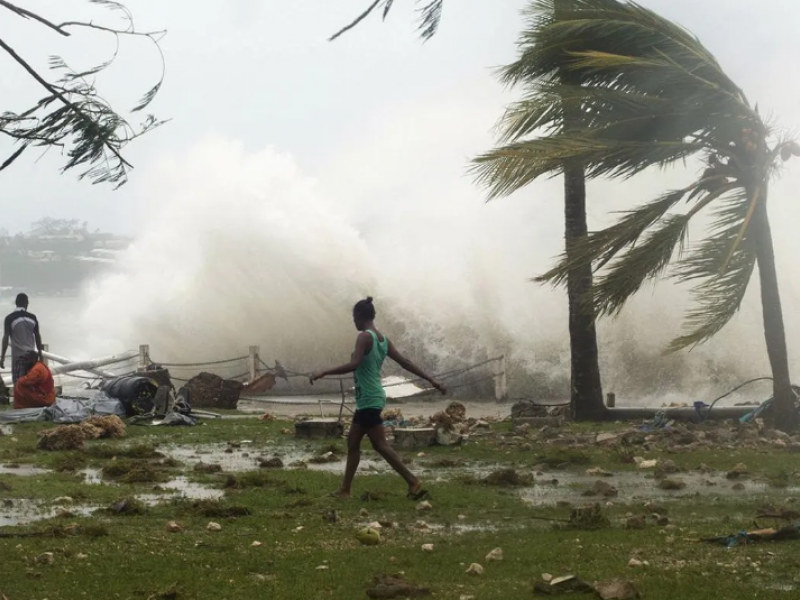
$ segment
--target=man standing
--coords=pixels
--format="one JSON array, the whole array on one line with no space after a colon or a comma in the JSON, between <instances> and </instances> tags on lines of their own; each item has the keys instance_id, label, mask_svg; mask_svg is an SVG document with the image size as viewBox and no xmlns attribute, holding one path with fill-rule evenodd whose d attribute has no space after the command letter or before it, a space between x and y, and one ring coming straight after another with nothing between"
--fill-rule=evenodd
<instances>
[{"instance_id":1,"label":"man standing","mask_svg":"<svg viewBox=\"0 0 800 600\"><path fill-rule=\"evenodd\" d=\"M10 340L12 364L12 381L15 383L27 373L29 362L25 355L30 352L36 353L40 362L42 358L42 344L37 317L27 310L29 302L28 295L21 293L16 296L16 310L7 316L4 323L4 333L2 341L2 354L0 354L0 368L5 368L5 359Z\"/></svg>"}]
</instances>

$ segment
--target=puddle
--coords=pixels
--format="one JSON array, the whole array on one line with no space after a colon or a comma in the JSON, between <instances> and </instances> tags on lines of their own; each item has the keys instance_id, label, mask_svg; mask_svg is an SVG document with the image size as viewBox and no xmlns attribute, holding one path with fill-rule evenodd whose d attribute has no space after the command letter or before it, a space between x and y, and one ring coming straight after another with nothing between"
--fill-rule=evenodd
<instances>
[{"instance_id":1,"label":"puddle","mask_svg":"<svg viewBox=\"0 0 800 600\"><path fill-rule=\"evenodd\" d=\"M159 447L160 451L169 457L184 463L192 470L198 463L219 465L226 472L240 472L260 469L259 459L280 458L286 469L298 468L336 473L343 471L345 464L345 457L332 462L318 463L310 462L317 454L283 447L270 448L262 446L254 447L243 441L240 447L232 448L225 444L209 444L201 446L173 446ZM360 475L385 472L389 467L381 460L362 459L358 471Z\"/></svg>"},{"instance_id":2,"label":"puddle","mask_svg":"<svg viewBox=\"0 0 800 600\"><path fill-rule=\"evenodd\" d=\"M658 488L659 481L642 472L629 472L615 473L613 477L601 477L565 472L549 472L536 478L536 485L522 490L521 494L524 500L536 506L552 505L559 502L582 503L605 500L620 504L652 500L664 500L694 497L714 497L744 495L763 495L792 496L800 492L800 487L775 488L763 482L744 479L737 481L728 480L720 474L682 473L676 474L670 478L686 483L685 489L673 491ZM598 496L583 496L583 492L594 485L599 479L618 489L618 496L609 498ZM735 490L731 487L736 483L740 483L744 489Z\"/></svg>"},{"instance_id":3,"label":"puddle","mask_svg":"<svg viewBox=\"0 0 800 600\"><path fill-rule=\"evenodd\" d=\"M67 510L71 513L77 516L89 516L99 507L95 506L75 506L71 505L62 507L49 505L37 501L26 499L14 499L10 505L3 503L0 507L0 527L7 527L25 525L47 519L54 518L59 510Z\"/></svg>"},{"instance_id":4,"label":"puddle","mask_svg":"<svg viewBox=\"0 0 800 600\"><path fill-rule=\"evenodd\" d=\"M183 477L179 477L175 479L159 486L166 493L142 494L136 495L136 498L151 506L167 500L179 498L195 500L221 499L224 495L224 490L217 489L208 487L201 484L194 483Z\"/></svg>"},{"instance_id":5,"label":"puddle","mask_svg":"<svg viewBox=\"0 0 800 600\"><path fill-rule=\"evenodd\" d=\"M0 474L5 475L28 476L35 476L49 473L50 471L29 465L4 464L0 464Z\"/></svg>"},{"instance_id":6,"label":"puddle","mask_svg":"<svg viewBox=\"0 0 800 600\"><path fill-rule=\"evenodd\" d=\"M84 476L84 483L90 485L97 485L110 484L102 479L102 472L100 469L86 468L78 472Z\"/></svg>"}]
</instances>

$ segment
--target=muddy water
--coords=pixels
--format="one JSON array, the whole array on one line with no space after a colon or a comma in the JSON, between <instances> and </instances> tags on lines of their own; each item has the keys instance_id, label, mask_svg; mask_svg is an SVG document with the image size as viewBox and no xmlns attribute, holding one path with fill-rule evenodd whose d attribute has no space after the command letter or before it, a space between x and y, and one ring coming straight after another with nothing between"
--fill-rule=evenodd
<instances>
[{"instance_id":1,"label":"muddy water","mask_svg":"<svg viewBox=\"0 0 800 600\"><path fill-rule=\"evenodd\" d=\"M93 506L74 506L56 507L26 499L19 499L11 501L4 501L0 508L0 527L25 525L58 516L61 510L66 510L70 513L77 516L89 516L99 507Z\"/></svg>"},{"instance_id":2,"label":"muddy water","mask_svg":"<svg viewBox=\"0 0 800 600\"><path fill-rule=\"evenodd\" d=\"M32 476L40 475L48 473L49 471L28 465L6 464L0 464L0 475Z\"/></svg>"},{"instance_id":3,"label":"muddy water","mask_svg":"<svg viewBox=\"0 0 800 600\"><path fill-rule=\"evenodd\" d=\"M658 487L659 482L651 475L641 472L616 473L611 477L601 477L563 472L549 472L536 478L536 485L525 489L520 493L525 501L536 506L545 506L563 502L575 504L593 501L610 501L616 504L631 504L654 500L661 501L694 498L704 502L717 497L738 495L753 496L791 497L800 492L800 487L775 488L763 482L751 480L731 481L721 474L681 473L670 477L671 479L684 482L687 486L681 490L665 490ZM584 492L592 487L599 479L617 489L618 493L617 497L585 496ZM744 489L732 489L738 482Z\"/></svg>"},{"instance_id":4,"label":"muddy water","mask_svg":"<svg viewBox=\"0 0 800 600\"><path fill-rule=\"evenodd\" d=\"M339 472L343 470L345 462L344 457L320 463L311 462L317 455L312 452L306 452L291 447L277 446L269 448L252 446L248 441L242 441L239 448L231 448L225 444L208 444L200 446L170 446L160 447L159 451L170 457L186 464L192 469L198 464L218 464L225 472L239 472L260 469L259 459L280 458L285 468L299 468L330 472ZM359 468L359 474L382 472L388 468L383 461L366 458L361 461Z\"/></svg>"}]
</instances>

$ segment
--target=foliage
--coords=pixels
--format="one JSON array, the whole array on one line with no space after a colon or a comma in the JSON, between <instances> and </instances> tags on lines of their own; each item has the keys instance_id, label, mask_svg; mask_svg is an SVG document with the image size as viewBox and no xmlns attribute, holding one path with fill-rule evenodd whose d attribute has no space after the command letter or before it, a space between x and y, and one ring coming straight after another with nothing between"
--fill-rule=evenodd
<instances>
[{"instance_id":1,"label":"foliage","mask_svg":"<svg viewBox=\"0 0 800 600\"><path fill-rule=\"evenodd\" d=\"M800 154L797 144L773 136L771 130L707 49L686 30L640 5L612 0L536 0L528 10L521 59L500 73L506 83L526 82L526 96L508 108L500 124L502 145L476 159L473 167L477 180L488 188L490 199L512 193L541 177L562 173L566 164L583 164L587 176L625 179L653 166L664 167L696 155L704 159L705 169L697 181L623 214L614 225L591 234L538 280L562 285L572 269L588 263L600 270L591 298L600 314L617 314L627 300L644 285L665 274L695 283L696 306L689 312L686 333L672 343L672 350L695 345L717 333L738 310L755 265L755 247L749 227L756 203L766 201L766 185L779 155ZM714 218L708 237L697 244L688 244L689 222L704 209ZM573 114L569 127L562 127L564 111ZM678 259L675 270L667 270L673 259Z\"/></svg>"},{"instance_id":2,"label":"foliage","mask_svg":"<svg viewBox=\"0 0 800 600\"><path fill-rule=\"evenodd\" d=\"M37 147L60 148L67 160L61 171L77 168L81 169L80 178L88 177L94 183L110 182L118 187L124 184L132 166L121 154L129 142L164 123L151 114L147 114L138 126L132 125L112 108L96 87L96 77L113 64L119 52L122 38L138 38L147 40L157 49L162 63L162 70L157 82L130 111L134 114L144 111L154 100L163 83L164 65L159 43L164 32L140 32L135 27L131 13L122 5L111 0L87 0L120 16L123 23L121 27L106 26L92 22L69 21L58 24L6 0L0 0L0 14L11 13L24 20L47 28L61 36L70 38L75 31L86 31L114 36L117 43L115 51L107 60L89 68L73 69L61 57L51 56L49 61L50 69L58 75L51 79L39 72L20 54L0 37L0 48L20 67L46 91L45 95L31 106L18 112L8 111L0 114L0 132L15 141L17 147L11 155L0 164L0 171L8 167L28 149Z\"/></svg>"},{"instance_id":3,"label":"foliage","mask_svg":"<svg viewBox=\"0 0 800 600\"><path fill-rule=\"evenodd\" d=\"M436 33L440 24L444 0L415 0L417 4L424 2L423 6L419 10L420 14L419 25L419 29L422 39L426 41L433 37ZM329 38L329 41L333 41L356 26L376 10L382 10L382 18L385 20L392 8L395 0L374 0L357 18Z\"/></svg>"}]
</instances>

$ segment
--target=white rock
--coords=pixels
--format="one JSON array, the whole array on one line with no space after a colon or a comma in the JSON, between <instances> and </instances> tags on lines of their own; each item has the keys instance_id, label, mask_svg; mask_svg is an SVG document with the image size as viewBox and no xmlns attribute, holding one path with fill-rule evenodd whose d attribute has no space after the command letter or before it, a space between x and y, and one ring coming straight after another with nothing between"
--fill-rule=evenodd
<instances>
[{"instance_id":1,"label":"white rock","mask_svg":"<svg viewBox=\"0 0 800 600\"><path fill-rule=\"evenodd\" d=\"M433 506L432 505L429 501L422 501L416 506L416 510L419 511L428 511L432 510Z\"/></svg>"},{"instance_id":2,"label":"white rock","mask_svg":"<svg viewBox=\"0 0 800 600\"><path fill-rule=\"evenodd\" d=\"M317 572L318 571L322 571L330 569L329 568L328 566L324 565L320 565L316 567Z\"/></svg>"},{"instance_id":3,"label":"white rock","mask_svg":"<svg viewBox=\"0 0 800 600\"><path fill-rule=\"evenodd\" d=\"M600 444L606 442L615 441L618 437L618 435L610 433L599 433L596 438L596 443Z\"/></svg>"},{"instance_id":4,"label":"white rock","mask_svg":"<svg viewBox=\"0 0 800 600\"><path fill-rule=\"evenodd\" d=\"M219 523L213 522L209 522L206 527L208 531L215 532L221 531L222 529L221 525Z\"/></svg>"},{"instance_id":5,"label":"white rock","mask_svg":"<svg viewBox=\"0 0 800 600\"><path fill-rule=\"evenodd\" d=\"M548 573L543 573L541 577L542 579L545 583L549 583L553 580L554 576L552 574Z\"/></svg>"},{"instance_id":6,"label":"white rock","mask_svg":"<svg viewBox=\"0 0 800 600\"><path fill-rule=\"evenodd\" d=\"M466 572L467 574L479 576L484 574L484 568L480 564L476 563L472 563L469 567Z\"/></svg>"},{"instance_id":7,"label":"white rock","mask_svg":"<svg viewBox=\"0 0 800 600\"><path fill-rule=\"evenodd\" d=\"M640 469L647 469L654 468L657 466L658 462L655 458L651 460L643 460L637 464Z\"/></svg>"},{"instance_id":8,"label":"white rock","mask_svg":"<svg viewBox=\"0 0 800 600\"><path fill-rule=\"evenodd\" d=\"M498 547L494 549L487 554L485 558L486 561L503 561L503 553L502 549Z\"/></svg>"},{"instance_id":9,"label":"white rock","mask_svg":"<svg viewBox=\"0 0 800 600\"><path fill-rule=\"evenodd\" d=\"M432 552L434 549L434 545L429 543L427 544L423 544L421 547L422 551L428 552Z\"/></svg>"},{"instance_id":10,"label":"white rock","mask_svg":"<svg viewBox=\"0 0 800 600\"><path fill-rule=\"evenodd\" d=\"M62 496L54 499L53 502L55 504L71 504L75 501L72 497L66 496Z\"/></svg>"},{"instance_id":11,"label":"white rock","mask_svg":"<svg viewBox=\"0 0 800 600\"><path fill-rule=\"evenodd\" d=\"M367 526L373 529L380 529L383 527L382 526L379 522L375 521L370 523Z\"/></svg>"},{"instance_id":12,"label":"white rock","mask_svg":"<svg viewBox=\"0 0 800 600\"><path fill-rule=\"evenodd\" d=\"M184 529L175 521L171 521L167 523L166 528L168 532L173 533L177 533L182 531Z\"/></svg>"},{"instance_id":13,"label":"white rock","mask_svg":"<svg viewBox=\"0 0 800 600\"><path fill-rule=\"evenodd\" d=\"M631 558L628 563L628 567L637 568L635 567L640 567L645 566L643 562L637 559L633 558Z\"/></svg>"},{"instance_id":14,"label":"white rock","mask_svg":"<svg viewBox=\"0 0 800 600\"><path fill-rule=\"evenodd\" d=\"M262 542L258 541L253 541L251 545L253 547L259 547L263 545Z\"/></svg>"}]
</instances>

